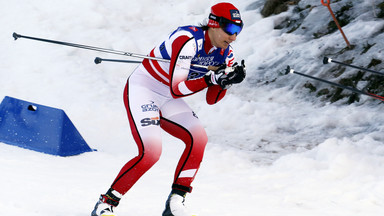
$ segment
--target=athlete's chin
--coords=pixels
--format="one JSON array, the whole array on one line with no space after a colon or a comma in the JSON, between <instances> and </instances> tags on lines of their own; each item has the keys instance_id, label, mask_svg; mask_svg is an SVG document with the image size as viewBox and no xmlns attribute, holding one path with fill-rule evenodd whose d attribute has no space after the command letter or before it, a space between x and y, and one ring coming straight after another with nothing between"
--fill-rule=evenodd
<instances>
[{"instance_id":1,"label":"athlete's chin","mask_svg":"<svg viewBox=\"0 0 384 216\"><path fill-rule=\"evenodd\" d=\"M226 42L223 42L220 47L220 48L225 49L227 49L230 44Z\"/></svg>"}]
</instances>

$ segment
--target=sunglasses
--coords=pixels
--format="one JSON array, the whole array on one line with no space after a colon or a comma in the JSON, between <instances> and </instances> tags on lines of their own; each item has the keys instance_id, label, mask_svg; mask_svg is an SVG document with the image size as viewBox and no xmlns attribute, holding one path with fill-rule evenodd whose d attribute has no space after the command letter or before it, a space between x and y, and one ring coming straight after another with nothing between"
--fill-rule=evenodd
<instances>
[{"instance_id":1,"label":"sunglasses","mask_svg":"<svg viewBox=\"0 0 384 216\"><path fill-rule=\"evenodd\" d=\"M235 35L233 34L239 35L243 27L243 23L241 21L240 25L239 23L236 23L223 17L218 17L212 14L211 15L209 18L218 22L220 26L223 30L223 31L229 35Z\"/></svg>"}]
</instances>

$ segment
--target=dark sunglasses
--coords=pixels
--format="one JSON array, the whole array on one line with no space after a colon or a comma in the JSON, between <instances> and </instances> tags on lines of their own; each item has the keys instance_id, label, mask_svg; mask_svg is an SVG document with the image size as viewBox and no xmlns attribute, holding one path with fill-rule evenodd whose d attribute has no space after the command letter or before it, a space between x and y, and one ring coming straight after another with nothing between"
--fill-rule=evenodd
<instances>
[{"instance_id":1,"label":"dark sunglasses","mask_svg":"<svg viewBox=\"0 0 384 216\"><path fill-rule=\"evenodd\" d=\"M218 22L220 26L223 30L223 31L229 35L235 35L233 34L239 35L243 27L243 23L242 22L239 24L240 23L236 23L223 17L218 17L212 14L210 14L209 18L213 20Z\"/></svg>"}]
</instances>

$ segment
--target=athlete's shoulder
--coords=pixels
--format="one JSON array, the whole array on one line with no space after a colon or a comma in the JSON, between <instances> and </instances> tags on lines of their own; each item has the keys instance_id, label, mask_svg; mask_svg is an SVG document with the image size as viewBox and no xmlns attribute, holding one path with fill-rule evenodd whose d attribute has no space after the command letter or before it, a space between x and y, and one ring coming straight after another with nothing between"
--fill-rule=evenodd
<instances>
[{"instance_id":1,"label":"athlete's shoulder","mask_svg":"<svg viewBox=\"0 0 384 216\"><path fill-rule=\"evenodd\" d=\"M197 26L189 25L187 26L180 26L178 29L182 31L187 31L193 33L193 34L203 32L202 28Z\"/></svg>"},{"instance_id":2,"label":"athlete's shoulder","mask_svg":"<svg viewBox=\"0 0 384 216\"><path fill-rule=\"evenodd\" d=\"M178 37L182 35L184 36L184 35L189 37L192 38L192 37L196 38L200 38L202 34L203 36L204 34L204 33L201 27L190 25L188 26L181 26L176 29L172 34L171 32L170 38L173 37Z\"/></svg>"}]
</instances>

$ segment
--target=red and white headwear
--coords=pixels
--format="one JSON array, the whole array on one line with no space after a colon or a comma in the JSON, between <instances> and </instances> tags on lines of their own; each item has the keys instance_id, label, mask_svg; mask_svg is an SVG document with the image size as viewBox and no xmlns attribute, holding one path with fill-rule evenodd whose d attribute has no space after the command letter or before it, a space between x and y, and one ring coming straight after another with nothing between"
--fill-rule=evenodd
<instances>
[{"instance_id":1,"label":"red and white headwear","mask_svg":"<svg viewBox=\"0 0 384 216\"><path fill-rule=\"evenodd\" d=\"M222 17L239 25L243 25L241 18L239 10L233 5L230 3L219 3L211 7L211 13L209 16L208 27L217 28L221 27L218 21L218 18Z\"/></svg>"}]
</instances>

